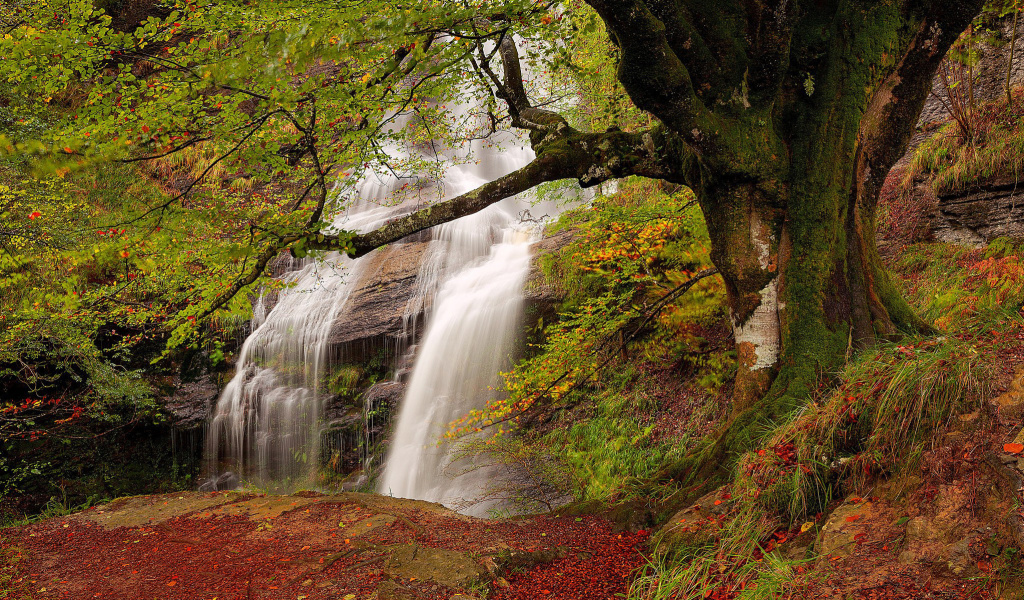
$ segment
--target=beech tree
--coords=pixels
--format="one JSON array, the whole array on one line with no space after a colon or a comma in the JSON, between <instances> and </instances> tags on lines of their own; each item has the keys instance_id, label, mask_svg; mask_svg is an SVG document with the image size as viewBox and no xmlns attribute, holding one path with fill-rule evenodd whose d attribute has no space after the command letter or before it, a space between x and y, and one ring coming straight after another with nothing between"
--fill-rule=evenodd
<instances>
[{"instance_id":1,"label":"beech tree","mask_svg":"<svg viewBox=\"0 0 1024 600\"><path fill-rule=\"evenodd\" d=\"M554 39L571 5L517 0L458 3L438 1L180 2L167 8L143 2L147 19L134 22L80 0L63 3L24 1L6 18L0 71L17 110L37 112L44 103L62 108L60 122L35 139L7 147L32 156L39 168L78 169L96 160L155 161L200 147L217 161L295 193L224 233L244 240L249 250L225 288L211 291L181 316L182 333L258 280L280 251L341 250L357 256L547 182L569 180L587 188L618 177L641 176L689 186L696 195L711 234L713 261L724 279L739 360L731 422L722 442L742 445L757 419L782 415L810 394L820 373L834 369L852 352L882 338L929 329L905 303L880 264L875 241L875 206L888 170L905 151L943 54L981 9L983 0L586 0L605 29L620 86L650 123L587 131L535 95L537 81L524 80L517 38L545 40L552 55L572 48ZM331 198L353 188L362 168L397 168L382 149L387 141L429 136L457 139L505 126L526 131L537 158L524 167L467 193L395 219L375 231L358 233L330 230ZM487 109L469 120L452 115L445 104L461 94L482 96ZM189 201L191 185L147 216ZM398 114L415 114L417 126L399 130L392 126ZM405 164L406 170L433 168L428 164Z\"/></svg>"}]
</instances>

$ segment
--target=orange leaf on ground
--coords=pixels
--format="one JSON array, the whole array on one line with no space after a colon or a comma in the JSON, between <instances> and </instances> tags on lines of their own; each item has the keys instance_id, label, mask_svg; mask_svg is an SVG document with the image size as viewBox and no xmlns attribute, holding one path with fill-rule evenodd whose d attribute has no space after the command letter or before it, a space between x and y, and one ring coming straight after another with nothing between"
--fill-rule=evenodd
<instances>
[{"instance_id":1,"label":"orange leaf on ground","mask_svg":"<svg viewBox=\"0 0 1024 600\"><path fill-rule=\"evenodd\" d=\"M1024 444L1018 443L1008 443L1003 445L1004 451L1008 453L1018 454L1024 452Z\"/></svg>"},{"instance_id":2,"label":"orange leaf on ground","mask_svg":"<svg viewBox=\"0 0 1024 600\"><path fill-rule=\"evenodd\" d=\"M853 522L858 520L861 516L862 515L853 515L846 517L846 521L849 522Z\"/></svg>"}]
</instances>

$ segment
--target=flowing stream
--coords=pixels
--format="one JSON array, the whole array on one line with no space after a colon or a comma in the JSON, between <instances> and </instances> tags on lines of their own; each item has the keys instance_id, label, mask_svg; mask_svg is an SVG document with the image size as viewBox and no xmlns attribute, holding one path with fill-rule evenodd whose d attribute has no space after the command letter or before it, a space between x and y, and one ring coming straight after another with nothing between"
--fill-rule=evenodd
<instances>
[{"instance_id":1,"label":"flowing stream","mask_svg":"<svg viewBox=\"0 0 1024 600\"><path fill-rule=\"evenodd\" d=\"M430 244L421 264L414 297L405 308L408 331L415 332L418 315L423 314L427 324L422 341L409 350L413 358L408 387L394 426L388 457L377 489L383 494L436 501L464 508L485 493L488 480L495 476L494 469L469 469L471 461L457 460L458 448L442 439L449 422L492 400L499 371L510 366L521 315L524 285L530 266L530 244L536 239L537 227L521 225L517 216L530 203L513 197L475 214L432 229ZM203 489L224 489L247 483L282 492L315 485L325 395L321 383L329 368L330 336L350 297L368 275L363 272L368 257L352 260L334 253L320 260L306 259L280 278L287 284L267 311L272 296L262 296L254 308L253 331L241 347L234 377L218 399L207 434ZM451 164L441 180L422 187L438 198L451 198L525 165L534 155L515 137L468 141L460 152L470 151L476 160ZM421 197L398 206L381 205L401 184L393 177L366 174L354 207L334 221L338 229L368 231L419 205ZM439 153L408 147L395 151L443 159L460 151L452 148ZM485 503L468 510L479 513Z\"/></svg>"}]
</instances>

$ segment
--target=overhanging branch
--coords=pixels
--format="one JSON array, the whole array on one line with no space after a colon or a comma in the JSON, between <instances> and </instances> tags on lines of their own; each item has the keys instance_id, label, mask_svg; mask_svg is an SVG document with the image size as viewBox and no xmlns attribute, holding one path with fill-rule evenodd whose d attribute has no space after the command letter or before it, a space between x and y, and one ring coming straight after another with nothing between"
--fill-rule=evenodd
<instances>
[{"instance_id":1,"label":"overhanging branch","mask_svg":"<svg viewBox=\"0 0 1024 600\"><path fill-rule=\"evenodd\" d=\"M477 212L497 202L528 190L542 183L574 178L581 187L592 187L610 179L635 175L685 184L696 167L696 157L678 137L662 128L636 133L613 131L598 134L577 132L569 128L569 132L539 144L537 158L523 168L485 184L465 194L427 207L399 218L376 230L351 237L345 235L309 237L305 248L324 250L344 250L354 257L362 256L374 249L427 229Z\"/></svg>"}]
</instances>

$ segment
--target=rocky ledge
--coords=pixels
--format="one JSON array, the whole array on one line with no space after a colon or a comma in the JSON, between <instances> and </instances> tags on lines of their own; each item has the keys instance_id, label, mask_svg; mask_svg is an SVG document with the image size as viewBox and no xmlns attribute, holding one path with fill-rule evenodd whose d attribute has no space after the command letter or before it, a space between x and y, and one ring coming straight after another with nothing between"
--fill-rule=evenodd
<instances>
[{"instance_id":1,"label":"rocky ledge","mask_svg":"<svg viewBox=\"0 0 1024 600\"><path fill-rule=\"evenodd\" d=\"M428 306L415 307L411 305L417 292L416 279L429 242L417 241L389 246L382 251L374 254L362 278L363 283L352 293L346 309L339 315L334 325L330 342L334 349L334 355L344 362L360 362L383 350L396 350L404 340L415 344L416 331L410 332L406 330L408 320L415 321ZM572 238L571 232L563 231L544 238L535 244L533 250L534 256L526 285L526 300L528 311L548 313L562 296L562 292L546 281L539 264L540 257L563 248ZM413 340L404 339L411 335Z\"/></svg>"},{"instance_id":2,"label":"rocky ledge","mask_svg":"<svg viewBox=\"0 0 1024 600\"><path fill-rule=\"evenodd\" d=\"M966 245L983 245L1001 236L1019 240L1024 239L1024 185L1013 181L993 181L964 192L941 194L929 217L930 227L936 240Z\"/></svg>"}]
</instances>

